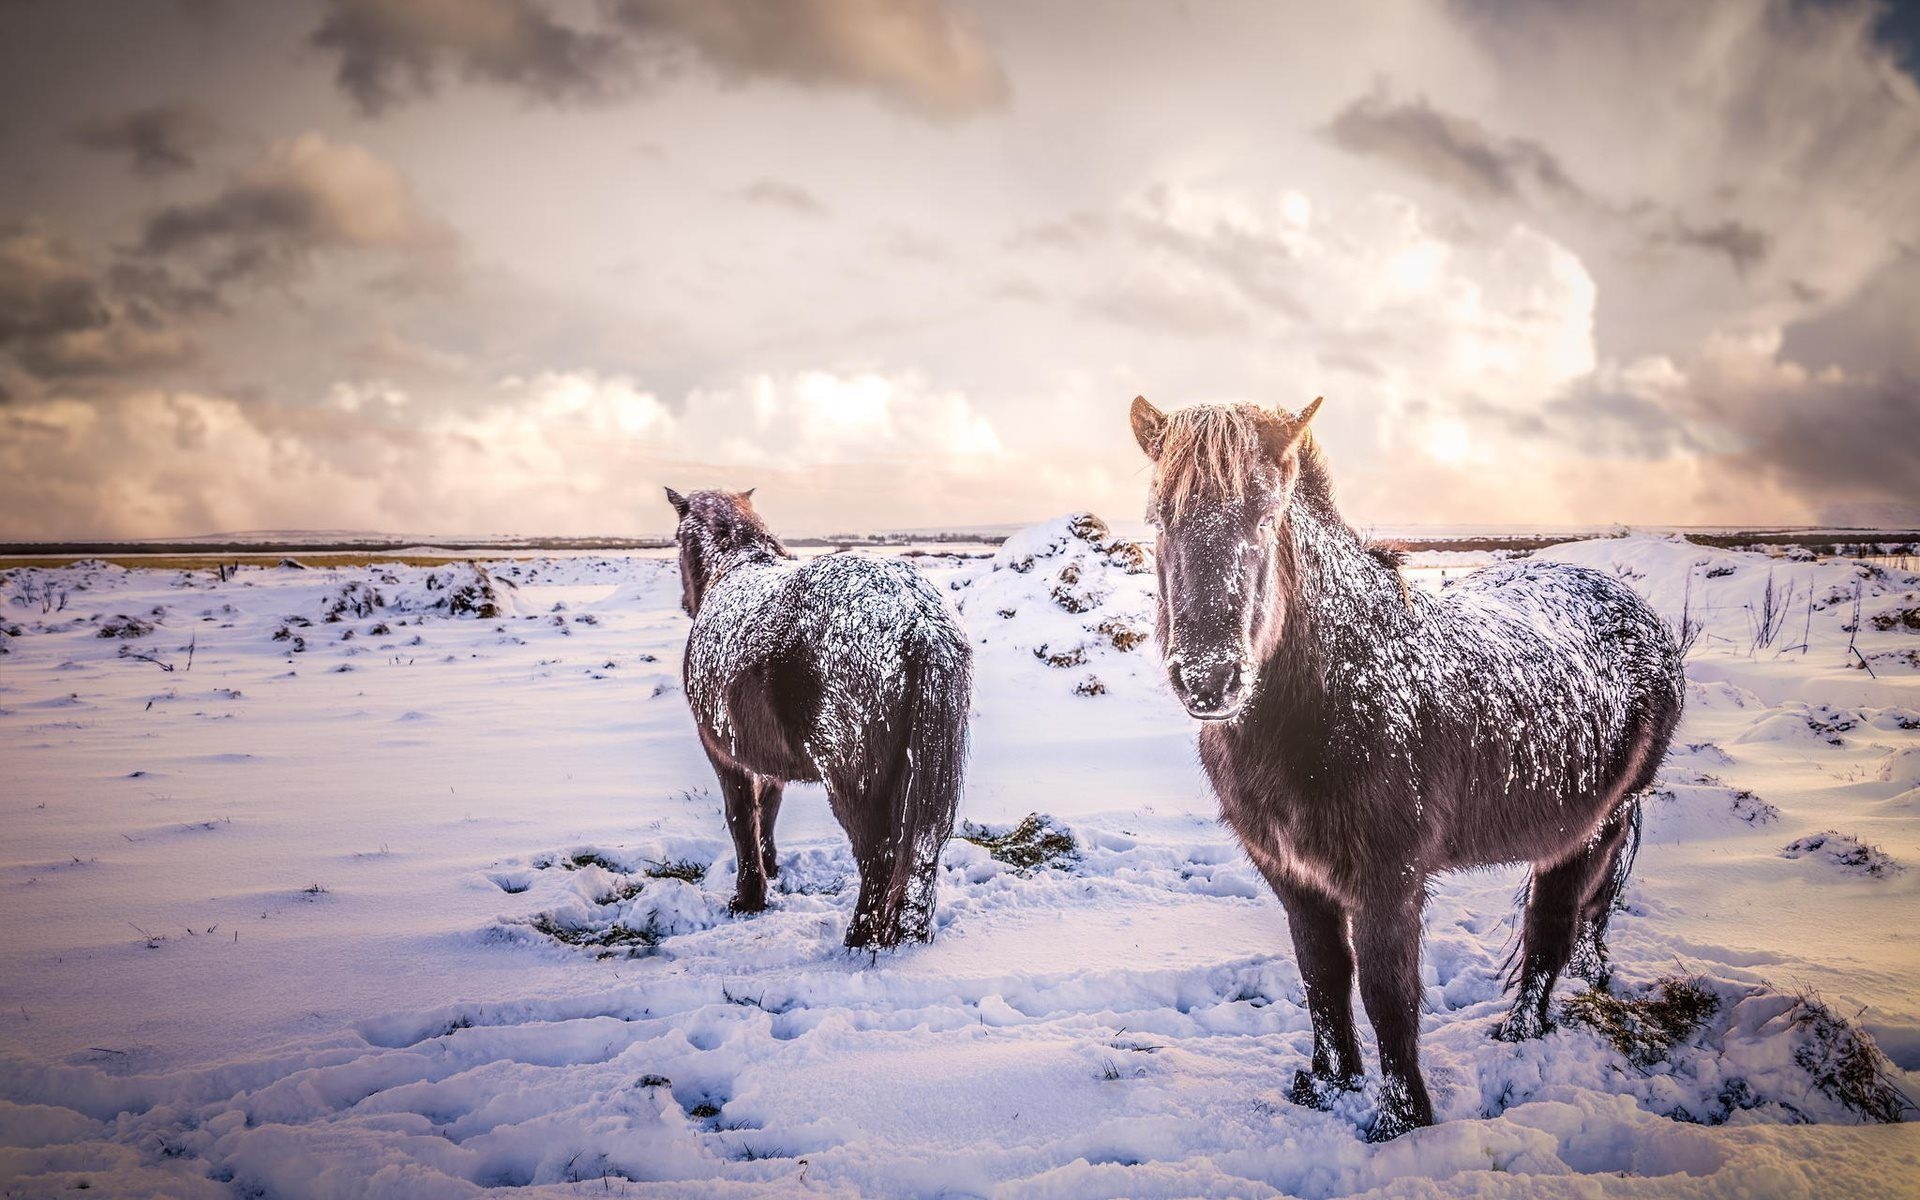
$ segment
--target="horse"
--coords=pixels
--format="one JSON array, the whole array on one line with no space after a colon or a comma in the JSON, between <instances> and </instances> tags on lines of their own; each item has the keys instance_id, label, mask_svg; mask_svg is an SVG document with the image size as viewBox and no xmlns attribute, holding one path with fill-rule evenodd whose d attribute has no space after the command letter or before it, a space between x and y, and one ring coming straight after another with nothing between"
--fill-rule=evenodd
<instances>
[{"instance_id":1,"label":"horse","mask_svg":"<svg viewBox=\"0 0 1920 1200\"><path fill-rule=\"evenodd\" d=\"M684 609L693 622L683 657L683 680L701 742L718 779L738 865L733 913L760 913L778 869L773 833L785 783L823 782L834 814L850 839L860 878L857 903L845 935L845 946L877 950L932 937L937 870L962 794L971 694L971 645L939 592L910 564L841 553L799 563L756 514L748 492L699 491L685 497L669 487L665 493L675 512Z\"/></svg>"},{"instance_id":2,"label":"horse","mask_svg":"<svg viewBox=\"0 0 1920 1200\"><path fill-rule=\"evenodd\" d=\"M1598 985L1606 980L1605 931L1639 843L1639 794L1651 784L1683 710L1682 655L1664 621L1618 578L1576 565L1521 561L1480 569L1437 594L1408 585L1394 550L1364 542L1339 516L1325 463L1308 427L1322 400L1295 414L1246 403L1194 405L1164 414L1141 396L1131 404L1131 429L1152 464L1148 520L1157 529L1157 638L1173 692L1201 725L1198 753L1229 824L1284 906L1313 1028L1312 1062L1293 1078L1289 1099L1324 1110L1363 1079L1351 1001L1356 966L1362 1002L1376 1034L1382 1077L1369 1139L1383 1142L1435 1119L1418 1055L1420 919L1435 873L1509 863L1531 864L1511 1009L1492 1032L1507 1041L1536 1037L1551 1028L1547 1002L1568 963Z\"/></svg>"}]
</instances>

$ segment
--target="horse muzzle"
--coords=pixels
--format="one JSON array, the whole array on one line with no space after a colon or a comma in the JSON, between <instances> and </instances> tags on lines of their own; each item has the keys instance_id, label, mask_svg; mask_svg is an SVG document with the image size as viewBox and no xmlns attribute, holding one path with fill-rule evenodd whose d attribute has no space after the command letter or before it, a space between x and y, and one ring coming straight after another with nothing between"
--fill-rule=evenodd
<instances>
[{"instance_id":1,"label":"horse muzzle","mask_svg":"<svg viewBox=\"0 0 1920 1200\"><path fill-rule=\"evenodd\" d=\"M1237 714L1247 698L1247 673L1240 662L1228 661L1203 664L1177 664L1170 671L1170 678L1175 691L1190 715L1198 719L1209 721L1229 720Z\"/></svg>"}]
</instances>

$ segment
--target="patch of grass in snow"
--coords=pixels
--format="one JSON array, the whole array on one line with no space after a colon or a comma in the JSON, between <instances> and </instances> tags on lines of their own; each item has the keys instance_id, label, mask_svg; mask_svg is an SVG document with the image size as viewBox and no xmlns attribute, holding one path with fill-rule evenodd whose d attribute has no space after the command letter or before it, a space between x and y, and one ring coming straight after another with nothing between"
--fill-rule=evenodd
<instances>
[{"instance_id":1,"label":"patch of grass in snow","mask_svg":"<svg viewBox=\"0 0 1920 1200\"><path fill-rule=\"evenodd\" d=\"M1719 1009L1719 998L1705 988L1697 978L1671 977L1659 979L1640 997L1622 997L1594 987L1567 1000L1564 1011L1567 1018L1592 1029L1613 1046L1633 1065L1643 1071L1664 1060L1673 1048L1697 1030Z\"/></svg>"},{"instance_id":2,"label":"patch of grass in snow","mask_svg":"<svg viewBox=\"0 0 1920 1200\"><path fill-rule=\"evenodd\" d=\"M692 884L702 882L709 866L686 859L679 859L656 863L645 868L644 873L647 877L657 879L676 879Z\"/></svg>"},{"instance_id":3,"label":"patch of grass in snow","mask_svg":"<svg viewBox=\"0 0 1920 1200\"><path fill-rule=\"evenodd\" d=\"M1920 1112L1920 1107L1891 1082L1888 1060L1866 1032L1833 1011L1813 992L1804 992L1791 1014L1792 1023L1800 1029L1804 1039L1794 1052L1795 1063L1808 1073L1818 1089L1851 1111L1877 1123L1899 1123L1909 1111Z\"/></svg>"},{"instance_id":4,"label":"patch of grass in snow","mask_svg":"<svg viewBox=\"0 0 1920 1200\"><path fill-rule=\"evenodd\" d=\"M624 873L624 868L607 856L595 851L587 851L573 854L561 862L568 871L578 870L588 866L597 866L616 873Z\"/></svg>"},{"instance_id":5,"label":"patch of grass in snow","mask_svg":"<svg viewBox=\"0 0 1920 1200\"><path fill-rule=\"evenodd\" d=\"M153 633L155 627L153 623L125 614L116 614L100 625L96 632L96 637L106 639L133 639L147 636Z\"/></svg>"},{"instance_id":6,"label":"patch of grass in snow","mask_svg":"<svg viewBox=\"0 0 1920 1200\"><path fill-rule=\"evenodd\" d=\"M639 895L644 889L644 883L639 880L626 880L607 893L594 900L597 905L604 906L622 903Z\"/></svg>"},{"instance_id":7,"label":"patch of grass in snow","mask_svg":"<svg viewBox=\"0 0 1920 1200\"><path fill-rule=\"evenodd\" d=\"M662 939L657 931L616 923L602 928L587 928L560 925L550 914L539 914L530 923L531 928L549 938L569 946L601 949L601 958L612 957L618 949L626 949L631 956L656 947Z\"/></svg>"},{"instance_id":8,"label":"patch of grass in snow","mask_svg":"<svg viewBox=\"0 0 1920 1200\"><path fill-rule=\"evenodd\" d=\"M1079 860L1080 853L1071 831L1048 814L1031 813L1014 827L998 832L993 827L966 821L956 836L986 849L992 858L1008 864L1024 875L1042 868L1067 869Z\"/></svg>"},{"instance_id":9,"label":"patch of grass in snow","mask_svg":"<svg viewBox=\"0 0 1920 1200\"><path fill-rule=\"evenodd\" d=\"M1089 675L1084 679L1077 683L1072 690L1075 695L1086 697L1093 697L1106 694L1108 690L1104 682L1094 675Z\"/></svg>"}]
</instances>

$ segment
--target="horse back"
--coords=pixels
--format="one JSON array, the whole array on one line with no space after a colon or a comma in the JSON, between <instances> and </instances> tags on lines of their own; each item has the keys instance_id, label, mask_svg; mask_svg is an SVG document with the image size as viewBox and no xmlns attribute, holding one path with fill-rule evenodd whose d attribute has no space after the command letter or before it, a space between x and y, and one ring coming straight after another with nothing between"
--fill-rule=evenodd
<instances>
[{"instance_id":1,"label":"horse back","mask_svg":"<svg viewBox=\"0 0 1920 1200\"><path fill-rule=\"evenodd\" d=\"M722 588L739 585L710 624L704 609L688 644L689 693L705 739L753 772L775 778L813 780L869 775L889 753L909 676L938 676L943 662L958 654L962 686L968 646L941 598L911 565L851 555L828 555L800 565L785 563L763 568L765 578L723 581Z\"/></svg>"}]
</instances>

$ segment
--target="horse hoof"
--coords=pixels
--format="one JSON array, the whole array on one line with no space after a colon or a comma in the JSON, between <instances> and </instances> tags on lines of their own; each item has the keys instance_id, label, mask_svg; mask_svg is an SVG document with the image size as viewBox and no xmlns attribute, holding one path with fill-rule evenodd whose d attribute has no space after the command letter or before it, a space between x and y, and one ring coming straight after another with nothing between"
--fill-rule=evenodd
<instances>
[{"instance_id":1,"label":"horse hoof","mask_svg":"<svg viewBox=\"0 0 1920 1200\"><path fill-rule=\"evenodd\" d=\"M1360 1080L1353 1076L1318 1075L1306 1070L1297 1070L1287 1094L1290 1101L1298 1105L1322 1111L1329 1111L1340 1093L1360 1090Z\"/></svg>"},{"instance_id":2,"label":"horse hoof","mask_svg":"<svg viewBox=\"0 0 1920 1200\"><path fill-rule=\"evenodd\" d=\"M765 910L767 906L764 895L756 897L737 894L729 903L729 911L735 916L756 914Z\"/></svg>"},{"instance_id":3,"label":"horse hoof","mask_svg":"<svg viewBox=\"0 0 1920 1200\"><path fill-rule=\"evenodd\" d=\"M1430 1121L1419 1121L1410 1115L1383 1110L1364 1132L1364 1141L1373 1144L1389 1142L1415 1129L1430 1125Z\"/></svg>"},{"instance_id":4,"label":"horse hoof","mask_svg":"<svg viewBox=\"0 0 1920 1200\"><path fill-rule=\"evenodd\" d=\"M1417 1081L1411 1082L1389 1078L1384 1080L1378 1096L1376 1117L1363 1134L1365 1141L1376 1143L1391 1141L1415 1129L1434 1125L1431 1102L1426 1098L1424 1086Z\"/></svg>"}]
</instances>

